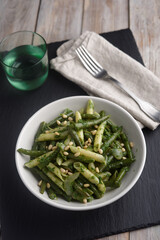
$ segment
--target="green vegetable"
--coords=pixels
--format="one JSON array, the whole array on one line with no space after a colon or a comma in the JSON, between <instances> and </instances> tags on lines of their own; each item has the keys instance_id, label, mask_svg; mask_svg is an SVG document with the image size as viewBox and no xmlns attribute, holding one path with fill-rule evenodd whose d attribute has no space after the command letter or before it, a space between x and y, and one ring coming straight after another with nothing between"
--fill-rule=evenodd
<instances>
[{"instance_id":1,"label":"green vegetable","mask_svg":"<svg viewBox=\"0 0 160 240\"><path fill-rule=\"evenodd\" d=\"M22 154L28 155L32 157L36 157L40 156L45 153L46 153L46 151L34 150L28 150L23 148L19 148L17 151Z\"/></svg>"},{"instance_id":2,"label":"green vegetable","mask_svg":"<svg viewBox=\"0 0 160 240\"><path fill-rule=\"evenodd\" d=\"M72 175L67 177L64 182L64 189L67 195L70 196L72 195L73 191L73 185L75 180L79 177L79 173L77 172L73 174Z\"/></svg>"},{"instance_id":3,"label":"green vegetable","mask_svg":"<svg viewBox=\"0 0 160 240\"><path fill-rule=\"evenodd\" d=\"M33 140L33 144L32 149L19 148L17 151L22 154L30 156L30 160L24 164L38 179L42 181L40 187L40 194L47 192L49 198L53 200L59 196L68 201L75 200L84 203L90 202L94 199L102 198L109 186L111 190L121 186L121 182L125 180L124 176L128 172L131 165L135 160L127 135L123 131L122 127L116 125L103 110L98 113L94 108L94 102L90 99L87 103L86 110L80 111L75 111L75 116L72 110L67 109L53 120L48 123L44 122L40 124Z\"/></svg>"},{"instance_id":4,"label":"green vegetable","mask_svg":"<svg viewBox=\"0 0 160 240\"><path fill-rule=\"evenodd\" d=\"M89 128L95 125L97 125L106 120L110 117L108 116L104 116L104 117L94 120L84 121L77 123L74 124L74 128L77 130Z\"/></svg>"}]
</instances>

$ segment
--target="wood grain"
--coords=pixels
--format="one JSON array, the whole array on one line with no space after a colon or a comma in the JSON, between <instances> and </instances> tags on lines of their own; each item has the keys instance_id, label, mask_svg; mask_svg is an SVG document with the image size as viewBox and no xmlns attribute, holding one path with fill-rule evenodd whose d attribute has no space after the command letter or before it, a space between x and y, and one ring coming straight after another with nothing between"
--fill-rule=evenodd
<instances>
[{"instance_id":1,"label":"wood grain","mask_svg":"<svg viewBox=\"0 0 160 240\"><path fill-rule=\"evenodd\" d=\"M130 0L130 27L134 35L141 54L143 58L145 65L159 77L160 77L160 70L159 66L160 58L160 33L159 35L160 27L160 1L158 0L142 1L144 0Z\"/></svg>"},{"instance_id":2,"label":"wood grain","mask_svg":"<svg viewBox=\"0 0 160 240\"><path fill-rule=\"evenodd\" d=\"M84 13L82 29L83 31L87 30L94 31L98 33L107 32L121 29L128 28L128 0L99 0L101 1L93 0L85 0L84 5Z\"/></svg>"},{"instance_id":3,"label":"wood grain","mask_svg":"<svg viewBox=\"0 0 160 240\"><path fill-rule=\"evenodd\" d=\"M129 233L127 232L128 233L124 233L111 236L98 239L96 240L129 240Z\"/></svg>"},{"instance_id":4,"label":"wood grain","mask_svg":"<svg viewBox=\"0 0 160 240\"><path fill-rule=\"evenodd\" d=\"M34 31L35 29L36 21L39 5L39 0L30 1L30 0L21 1L13 0L1 0L0 3L0 40L8 34L9 34L13 32L21 30L29 30Z\"/></svg>"},{"instance_id":5,"label":"wood grain","mask_svg":"<svg viewBox=\"0 0 160 240\"><path fill-rule=\"evenodd\" d=\"M83 0L82 1L76 0L46 0L42 0L37 25L37 32L43 35L47 42L59 41L61 40L75 38L79 36L81 32L82 13L83 11Z\"/></svg>"},{"instance_id":6,"label":"wood grain","mask_svg":"<svg viewBox=\"0 0 160 240\"><path fill-rule=\"evenodd\" d=\"M131 232L130 235L130 240L143 240L141 239L150 240L159 240L160 238L160 226L156 226L148 228L135 231Z\"/></svg>"}]
</instances>

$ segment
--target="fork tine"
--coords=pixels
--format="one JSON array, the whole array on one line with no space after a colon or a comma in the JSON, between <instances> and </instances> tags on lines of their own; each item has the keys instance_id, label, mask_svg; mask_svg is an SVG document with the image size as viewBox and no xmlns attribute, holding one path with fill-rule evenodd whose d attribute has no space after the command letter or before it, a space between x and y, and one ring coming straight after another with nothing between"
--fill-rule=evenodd
<instances>
[{"instance_id":1,"label":"fork tine","mask_svg":"<svg viewBox=\"0 0 160 240\"><path fill-rule=\"evenodd\" d=\"M80 46L79 48L83 54L85 58L88 62L89 64L90 62L90 64L93 68L98 75L99 70L100 72L101 70L101 68L97 67L96 62L95 64L94 59L89 56L89 54L83 46L84 45Z\"/></svg>"},{"instance_id":2,"label":"fork tine","mask_svg":"<svg viewBox=\"0 0 160 240\"><path fill-rule=\"evenodd\" d=\"M78 56L85 67L94 77L96 73L94 68L92 67L90 63L88 63L88 62L82 53L83 52L79 49L81 48L78 48L75 50Z\"/></svg>"},{"instance_id":3,"label":"fork tine","mask_svg":"<svg viewBox=\"0 0 160 240\"><path fill-rule=\"evenodd\" d=\"M81 46L88 57L92 62L94 65L95 66L99 69L96 70L103 70L103 68L91 55L84 46L85 45L81 45Z\"/></svg>"}]
</instances>

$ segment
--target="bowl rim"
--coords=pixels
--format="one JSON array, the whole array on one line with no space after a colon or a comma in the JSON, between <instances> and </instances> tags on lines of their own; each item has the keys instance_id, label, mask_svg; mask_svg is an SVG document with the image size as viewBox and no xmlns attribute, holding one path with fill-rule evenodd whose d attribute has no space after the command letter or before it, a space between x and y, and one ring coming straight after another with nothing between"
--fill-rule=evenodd
<instances>
[{"instance_id":1,"label":"bowl rim","mask_svg":"<svg viewBox=\"0 0 160 240\"><path fill-rule=\"evenodd\" d=\"M86 211L100 208L108 205L116 201L121 198L128 192L129 192L136 183L138 180L144 168L145 163L146 159L146 144L144 136L142 131L139 125L129 112L117 104L108 100L98 97L91 96L77 95L78 96L65 97L51 102L47 104L35 112L26 122L22 128L18 136L15 149L15 162L18 173L22 181L28 190L35 196L42 201L54 207L56 207L60 209L72 211ZM32 189L29 185L27 185L22 173L19 167L18 162L18 153L17 151L20 139L25 129L39 112L43 111L46 107L48 107L53 104L57 104L60 102L65 101L69 99L78 99L76 98L90 99L105 102L116 107L117 107L123 112L133 121L138 131L142 141L143 152L142 157L141 166L136 173L136 174L131 183L120 193L111 199L103 202L104 203L99 203L95 205L85 205L80 207L74 206L63 205L60 203L53 201L49 200L51 199L42 198L40 194Z\"/></svg>"}]
</instances>

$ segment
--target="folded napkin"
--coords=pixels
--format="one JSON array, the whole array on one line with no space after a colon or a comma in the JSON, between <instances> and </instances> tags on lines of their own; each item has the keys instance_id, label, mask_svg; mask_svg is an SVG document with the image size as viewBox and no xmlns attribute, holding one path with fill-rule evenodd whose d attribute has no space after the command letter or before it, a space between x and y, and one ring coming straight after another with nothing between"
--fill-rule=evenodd
<instances>
[{"instance_id":1,"label":"folded napkin","mask_svg":"<svg viewBox=\"0 0 160 240\"><path fill-rule=\"evenodd\" d=\"M106 69L110 76L111 76L119 81L123 84L140 98L149 102L154 105L158 109L160 109L160 81L153 73L143 66L138 62L114 46L102 37L96 33L87 31L82 34L77 40L72 40L65 43L57 50L57 57L50 61L51 68L56 70L60 73L67 78L80 86L90 95L96 96L107 99L118 104L128 111L141 125L141 127L145 126L153 130L160 124L156 123L145 114L141 110L135 101L110 80L97 79L91 76L91 75L84 67L77 56L75 49L83 44L96 60Z\"/></svg>"}]
</instances>

